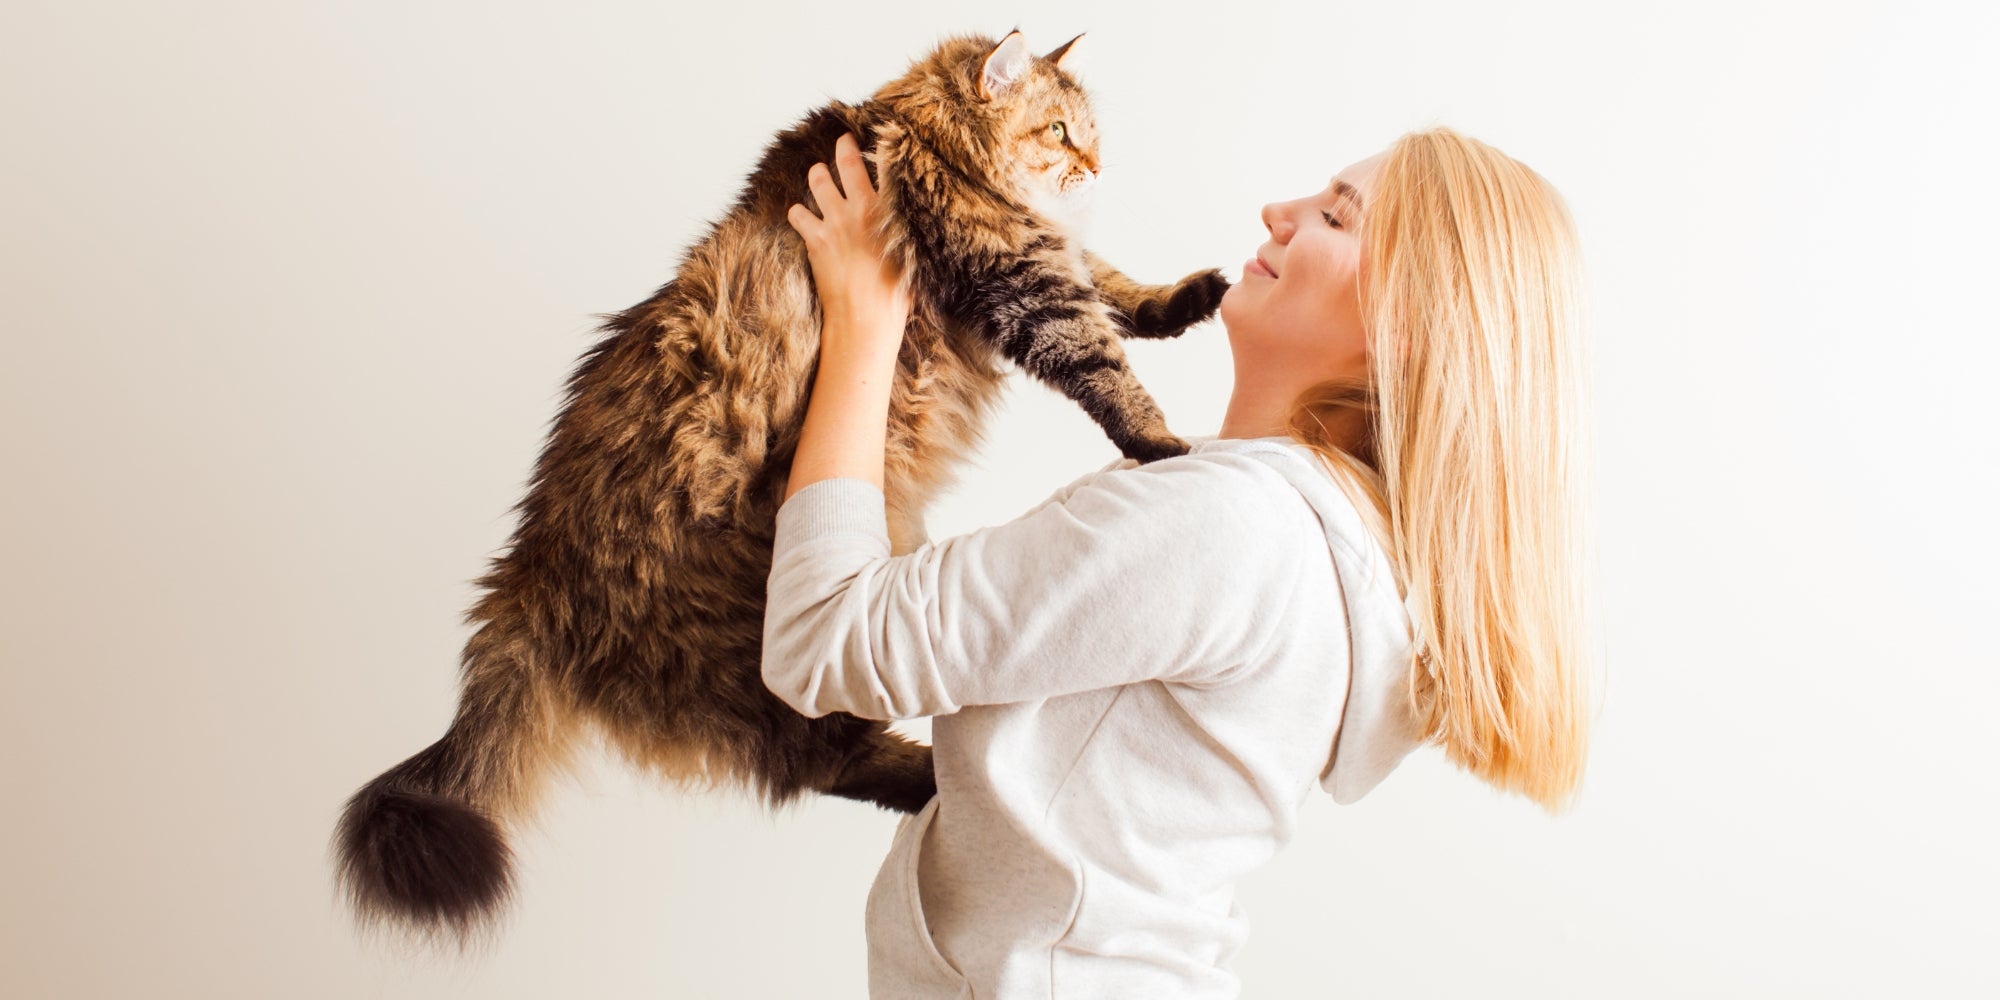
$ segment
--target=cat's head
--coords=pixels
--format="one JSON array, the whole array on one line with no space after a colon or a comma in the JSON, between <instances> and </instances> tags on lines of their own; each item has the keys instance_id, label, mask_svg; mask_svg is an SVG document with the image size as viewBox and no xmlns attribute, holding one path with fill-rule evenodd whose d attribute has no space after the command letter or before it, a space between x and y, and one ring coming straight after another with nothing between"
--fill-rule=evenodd
<instances>
[{"instance_id":1,"label":"cat's head","mask_svg":"<svg viewBox=\"0 0 2000 1000\"><path fill-rule=\"evenodd\" d=\"M974 35L947 39L902 78L876 94L896 109L922 140L965 169L979 172L991 185L1065 227L1080 222L1100 170L1097 124L1086 91L1064 67L1080 35L1045 55L1034 55L1019 30L998 41Z\"/></svg>"}]
</instances>

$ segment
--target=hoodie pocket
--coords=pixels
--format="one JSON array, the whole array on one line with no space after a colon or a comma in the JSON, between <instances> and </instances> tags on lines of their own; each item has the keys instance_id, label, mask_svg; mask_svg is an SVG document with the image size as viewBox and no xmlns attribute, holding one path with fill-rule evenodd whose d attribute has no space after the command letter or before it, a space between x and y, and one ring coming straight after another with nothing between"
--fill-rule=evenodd
<instances>
[{"instance_id":1,"label":"hoodie pocket","mask_svg":"<svg viewBox=\"0 0 2000 1000\"><path fill-rule=\"evenodd\" d=\"M904 817L868 895L865 916L868 947L869 995L871 999L959 997L965 992L965 979L937 949L924 915L917 883L918 860L922 842L940 804L935 796L917 815Z\"/></svg>"}]
</instances>

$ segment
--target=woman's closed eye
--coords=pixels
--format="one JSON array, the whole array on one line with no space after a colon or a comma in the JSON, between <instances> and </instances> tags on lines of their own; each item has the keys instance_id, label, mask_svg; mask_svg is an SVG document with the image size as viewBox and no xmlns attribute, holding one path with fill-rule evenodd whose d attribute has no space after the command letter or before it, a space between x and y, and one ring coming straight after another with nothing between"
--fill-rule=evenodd
<instances>
[{"instance_id":1,"label":"woman's closed eye","mask_svg":"<svg viewBox=\"0 0 2000 1000\"><path fill-rule=\"evenodd\" d=\"M1322 215L1328 224L1336 228L1342 228L1341 224L1331 212L1322 211Z\"/></svg>"}]
</instances>

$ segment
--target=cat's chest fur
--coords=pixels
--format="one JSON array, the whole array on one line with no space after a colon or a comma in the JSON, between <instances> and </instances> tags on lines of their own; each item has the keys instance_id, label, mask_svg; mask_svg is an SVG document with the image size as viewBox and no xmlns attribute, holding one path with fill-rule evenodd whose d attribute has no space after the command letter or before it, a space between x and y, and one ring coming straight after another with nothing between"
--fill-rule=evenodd
<instances>
[{"instance_id":1,"label":"cat's chest fur","mask_svg":"<svg viewBox=\"0 0 2000 1000\"><path fill-rule=\"evenodd\" d=\"M918 309L907 326L891 397L885 460L884 491L893 553L912 551L926 539L921 512L957 480L957 469L982 445L985 428L1004 391L1005 380L1016 368L989 339L978 332L972 319L947 317L941 309ZM1089 267L1073 239L1064 239L1062 258L1073 280L1087 286L1090 280Z\"/></svg>"}]
</instances>

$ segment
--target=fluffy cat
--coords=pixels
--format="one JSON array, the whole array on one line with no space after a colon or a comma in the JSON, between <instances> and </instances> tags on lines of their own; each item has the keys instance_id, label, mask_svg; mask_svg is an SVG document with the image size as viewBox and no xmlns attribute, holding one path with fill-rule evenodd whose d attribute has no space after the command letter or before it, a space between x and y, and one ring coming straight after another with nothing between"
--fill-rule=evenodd
<instances>
[{"instance_id":1,"label":"fluffy cat","mask_svg":"<svg viewBox=\"0 0 2000 1000\"><path fill-rule=\"evenodd\" d=\"M887 218L889 245L913 270L915 300L893 385L884 487L893 550L900 554L923 544L922 511L975 446L1010 361L1079 403L1126 455L1144 462L1186 452L1125 362L1119 337L1172 337L1213 314L1228 283L1212 269L1164 286L1138 284L1075 245L1063 221L1096 179L1097 132L1086 93L1061 66L1072 42L1037 58L1016 31L1003 39L951 37L860 105L831 104L811 113L770 143L737 202L681 259L675 277L642 303L606 319L603 338L581 358L533 475L508 552L494 559L465 622L477 627L461 654L461 705L443 738L369 783L350 799L334 833L337 874L359 917L464 941L494 920L510 889L512 864L502 827L528 816L545 781L592 726L628 761L677 781L743 784L774 805L814 791L914 813L935 793L929 750L856 716L801 717L762 687L759 648L775 521L815 370L820 317L802 242L785 218L791 203L813 205L806 174L850 130L869 156Z\"/></svg>"}]
</instances>

